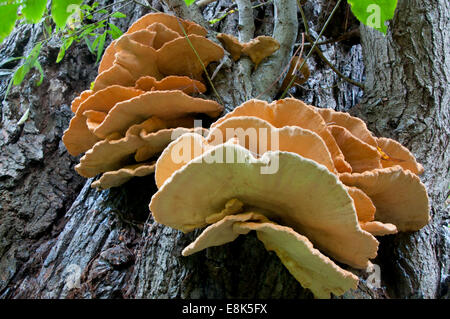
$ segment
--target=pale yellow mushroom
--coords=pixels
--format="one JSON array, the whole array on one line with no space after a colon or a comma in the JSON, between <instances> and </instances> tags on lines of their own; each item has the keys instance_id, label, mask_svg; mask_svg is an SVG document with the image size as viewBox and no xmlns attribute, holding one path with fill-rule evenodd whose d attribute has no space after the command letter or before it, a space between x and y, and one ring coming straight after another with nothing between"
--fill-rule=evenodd
<instances>
[{"instance_id":1,"label":"pale yellow mushroom","mask_svg":"<svg viewBox=\"0 0 450 319\"><path fill-rule=\"evenodd\" d=\"M87 111L110 112L108 111L118 103L133 98L145 92L129 87L111 86L109 87L89 95L77 108L75 116L71 119L69 127L65 132L62 139L68 151L71 155L76 156L86 151L99 141L100 139L90 131L87 125L87 118L83 114Z\"/></svg>"},{"instance_id":2,"label":"pale yellow mushroom","mask_svg":"<svg viewBox=\"0 0 450 319\"><path fill-rule=\"evenodd\" d=\"M188 35L195 34L202 36L206 36L207 32L203 27L193 22L184 20L177 17L162 13L150 13L143 16L133 23L125 33L125 35L151 27L154 24L161 24L175 32L180 36L184 35L182 27ZM115 58L115 44L117 40L114 40L106 49L99 65L98 72L99 74L108 69L113 65ZM149 30L155 31L156 27ZM164 34L168 31L164 30ZM158 41L156 42L160 45Z\"/></svg>"},{"instance_id":3,"label":"pale yellow mushroom","mask_svg":"<svg viewBox=\"0 0 450 319\"><path fill-rule=\"evenodd\" d=\"M103 122L94 131L95 135L100 138L104 138L115 131L124 134L131 125L139 123L146 119L155 116L163 120L170 120L184 117L190 114L201 113L205 114L211 117L216 117L222 113L223 107L215 101L192 97L178 90L171 91L149 91L129 100L118 103L111 109Z\"/></svg>"},{"instance_id":4,"label":"pale yellow mushroom","mask_svg":"<svg viewBox=\"0 0 450 319\"><path fill-rule=\"evenodd\" d=\"M340 179L344 184L358 188L368 195L376 208L375 220L385 223L390 223L395 225L399 231L417 231L426 225L430 221L429 210L429 202L426 188L417 175L408 170L404 170L399 166L393 166L393 167L377 169L360 173L351 174L347 173L340 174Z\"/></svg>"},{"instance_id":5,"label":"pale yellow mushroom","mask_svg":"<svg viewBox=\"0 0 450 319\"><path fill-rule=\"evenodd\" d=\"M299 100L291 98L275 101L269 104L265 101L257 100L250 100L235 108L232 112L228 113L212 124L212 128L225 120L232 117L241 116L254 116L262 119L268 122L275 127L280 128L287 126L297 126L317 133L324 141L332 157L335 167L338 172L351 172L351 166L345 161L344 157L335 140L329 131L325 122L318 112L312 107L307 105Z\"/></svg>"},{"instance_id":6,"label":"pale yellow mushroom","mask_svg":"<svg viewBox=\"0 0 450 319\"><path fill-rule=\"evenodd\" d=\"M227 200L236 198L249 207L256 207L264 211L264 215L271 220L292 228L299 233L309 238L318 249L338 260L357 268L366 268L369 260L377 255L378 242L373 236L361 229L358 223L353 201L343 184L339 182L336 175L328 171L325 167L294 153L277 151L268 151L259 158L255 158L251 152L239 145L227 142L211 148L174 172L164 183L151 200L150 209L156 221L165 225L184 231L189 231L207 225L206 219L210 216L221 212ZM261 168L277 164L277 169L270 174L261 174Z\"/></svg>"},{"instance_id":7,"label":"pale yellow mushroom","mask_svg":"<svg viewBox=\"0 0 450 319\"><path fill-rule=\"evenodd\" d=\"M206 89L205 85L201 82L190 78L186 76L168 76L159 81L153 77L149 76L145 76L140 78L136 81L135 88L145 91L149 91L156 90L160 91L173 90L180 90L185 93L190 95L196 93L205 93Z\"/></svg>"},{"instance_id":8,"label":"pale yellow mushroom","mask_svg":"<svg viewBox=\"0 0 450 319\"><path fill-rule=\"evenodd\" d=\"M335 140L344 156L345 160L350 164L353 172L357 173L379 168L382 168L381 161L381 157L376 147L369 145L353 135L350 131L343 127L336 125L329 125L328 127Z\"/></svg>"},{"instance_id":9,"label":"pale yellow mushroom","mask_svg":"<svg viewBox=\"0 0 450 319\"><path fill-rule=\"evenodd\" d=\"M97 180L91 184L91 188L96 188L100 190L108 189L113 187L117 187L127 182L134 177L141 177L149 175L153 173L155 165L153 161L153 163L142 163L131 165L129 165L115 171L110 171L106 172Z\"/></svg>"}]
</instances>

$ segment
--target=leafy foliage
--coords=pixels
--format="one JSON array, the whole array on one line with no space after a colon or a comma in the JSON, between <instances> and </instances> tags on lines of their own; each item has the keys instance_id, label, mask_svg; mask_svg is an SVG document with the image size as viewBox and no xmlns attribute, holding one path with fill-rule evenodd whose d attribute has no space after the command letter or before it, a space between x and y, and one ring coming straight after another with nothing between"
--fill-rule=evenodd
<instances>
[{"instance_id":1,"label":"leafy foliage","mask_svg":"<svg viewBox=\"0 0 450 319\"><path fill-rule=\"evenodd\" d=\"M2 42L5 37L13 30L15 23L17 19L17 12L19 5L19 4L14 1L10 1L8 0L8 1L0 6L0 21L2 21L2 23L0 23L0 42Z\"/></svg>"},{"instance_id":2,"label":"leafy foliage","mask_svg":"<svg viewBox=\"0 0 450 319\"><path fill-rule=\"evenodd\" d=\"M45 74L38 59L43 45L53 36L58 37L61 41L60 49L56 59L56 64L61 61L72 44L84 41L91 53L95 55L98 63L103 53L106 40L108 33L114 40L122 35L122 31L108 19L113 18L123 18L127 16L119 11L111 13L104 8L98 8L99 4L95 2L90 6L86 4L82 5L83 0L52 0L51 7L51 13L45 19L47 0L8 0L0 3L0 43L13 29L15 24L18 19L28 23L43 23L45 39L38 42L27 56L8 58L0 63L3 65L16 60L22 60L22 62L13 72L4 97L6 99L12 85L20 85L28 73L33 69L39 70L40 78L36 83L38 87L42 82ZM94 21L94 13L97 17L104 15L99 21ZM56 26L51 25L52 20ZM23 15L18 15L19 10Z\"/></svg>"},{"instance_id":3,"label":"leafy foliage","mask_svg":"<svg viewBox=\"0 0 450 319\"><path fill-rule=\"evenodd\" d=\"M394 15L395 9L397 5L397 0L348 0L348 2L351 6L351 10L358 20L366 25L370 26L383 33L386 34L387 28L385 24L386 21L392 19Z\"/></svg>"},{"instance_id":4,"label":"leafy foliage","mask_svg":"<svg viewBox=\"0 0 450 319\"><path fill-rule=\"evenodd\" d=\"M58 27L62 28L65 26L68 19L72 14L74 14L77 9L81 4L83 0L52 0L52 8L51 6L52 16L53 20Z\"/></svg>"},{"instance_id":5,"label":"leafy foliage","mask_svg":"<svg viewBox=\"0 0 450 319\"><path fill-rule=\"evenodd\" d=\"M27 21L32 22L30 23L35 23L39 22L43 15L46 9L47 0L29 0L27 1L26 1L22 9L22 12Z\"/></svg>"},{"instance_id":6,"label":"leafy foliage","mask_svg":"<svg viewBox=\"0 0 450 319\"><path fill-rule=\"evenodd\" d=\"M13 76L13 85L17 85L21 84L26 74L34 67L38 69L41 73L41 77L37 83L38 86L42 83L43 77L42 67L41 66L37 59L40 53L42 46L42 42L38 42L35 46L31 51L31 52L25 59L24 57L24 62L15 72Z\"/></svg>"}]
</instances>

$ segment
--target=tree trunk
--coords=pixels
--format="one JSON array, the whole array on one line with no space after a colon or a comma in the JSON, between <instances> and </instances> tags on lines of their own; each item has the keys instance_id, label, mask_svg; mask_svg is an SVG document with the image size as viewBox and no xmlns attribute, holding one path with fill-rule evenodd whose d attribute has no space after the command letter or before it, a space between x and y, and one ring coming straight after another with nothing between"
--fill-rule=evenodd
<instances>
[{"instance_id":1,"label":"tree trunk","mask_svg":"<svg viewBox=\"0 0 450 319\"><path fill-rule=\"evenodd\" d=\"M84 181L73 169L79 158L70 157L61 141L62 132L67 128L71 115L69 104L96 76L95 60L82 43L73 46L60 64L54 64L59 46L57 39L52 39L40 59L46 74L40 88L31 83L40 76L34 72L21 87L14 87L2 107L0 169L0 296L6 298L311 298L312 294L300 286L273 253L267 252L254 235L241 236L236 241L220 247L214 247L188 257L182 257L181 252L200 232L185 234L154 222L148 210L148 203L156 189L153 176L134 179L121 187L103 191L90 189L91 179ZM421 231L382 238L378 256L373 262L381 267L381 289L372 288L366 281L368 273L351 269L361 278L358 289L344 294L344 298L422 297L427 298L448 297L450 236L445 202L450 181L449 121L450 35L450 4L445 0L424 3L417 0L400 0L397 12L386 37L361 26L361 44L356 38L320 47L329 60L348 77L364 83L365 91L343 81L315 55L307 61L313 76L301 87L290 91L294 96L316 106L349 111L366 120L375 135L395 138L413 151L425 168L423 179L429 192L432 206L432 222ZM185 9L182 0L148 1L155 9L172 12L207 26L205 21L222 16L220 12L236 3L240 13L230 14L213 27L213 31L230 33L246 40L262 34L272 35L281 42L281 49L254 71L248 59L244 58L235 63L229 58L225 58L213 82L228 112L249 98L277 99L277 79L292 54L294 42L301 42L302 23L297 21L295 0L276 0L270 4L251 9L246 1L221 0L211 3L200 11L195 5ZM25 55L43 35L42 26L21 25L0 49L0 61L7 57ZM319 34L321 18L331 12L327 1L309 1L304 5L312 34ZM135 20L150 10L131 2L119 10L128 16L115 22L123 31ZM345 15L337 15L329 27L349 31L352 27L344 23ZM26 108L30 108L30 118L22 125L16 125ZM4 95L9 78L2 74L1 91ZM209 67L209 74L215 72L216 64ZM208 98L217 99L211 92Z\"/></svg>"}]
</instances>

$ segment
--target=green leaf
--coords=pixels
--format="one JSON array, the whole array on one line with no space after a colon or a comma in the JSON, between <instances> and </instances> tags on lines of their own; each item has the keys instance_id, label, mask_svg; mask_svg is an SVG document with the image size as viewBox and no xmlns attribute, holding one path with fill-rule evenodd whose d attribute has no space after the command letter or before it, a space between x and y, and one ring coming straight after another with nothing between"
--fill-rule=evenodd
<instances>
[{"instance_id":1,"label":"green leaf","mask_svg":"<svg viewBox=\"0 0 450 319\"><path fill-rule=\"evenodd\" d=\"M109 32L114 40L120 37L123 33L118 27L111 23L108 23L110 29Z\"/></svg>"},{"instance_id":2,"label":"green leaf","mask_svg":"<svg viewBox=\"0 0 450 319\"><path fill-rule=\"evenodd\" d=\"M57 56L56 63L58 63L62 60L65 55L65 49L64 45L62 46L61 46Z\"/></svg>"},{"instance_id":3,"label":"green leaf","mask_svg":"<svg viewBox=\"0 0 450 319\"><path fill-rule=\"evenodd\" d=\"M3 101L5 101L6 100L11 88L13 84L13 78L10 79L12 80L10 80L4 96Z\"/></svg>"},{"instance_id":4,"label":"green leaf","mask_svg":"<svg viewBox=\"0 0 450 319\"><path fill-rule=\"evenodd\" d=\"M30 65L34 64L34 63L37 59L40 53L42 46L42 42L38 42L33 48L30 53L28 57L27 58L28 62Z\"/></svg>"},{"instance_id":5,"label":"green leaf","mask_svg":"<svg viewBox=\"0 0 450 319\"><path fill-rule=\"evenodd\" d=\"M222 20L220 19L213 19L209 21L210 24L214 24Z\"/></svg>"},{"instance_id":6,"label":"green leaf","mask_svg":"<svg viewBox=\"0 0 450 319\"><path fill-rule=\"evenodd\" d=\"M104 32L103 34L98 37L100 38L99 40L97 50L97 58L96 63L98 63L99 62L103 52L105 40L106 38L107 32Z\"/></svg>"},{"instance_id":7,"label":"green leaf","mask_svg":"<svg viewBox=\"0 0 450 319\"><path fill-rule=\"evenodd\" d=\"M47 36L50 37L51 37L52 33L52 27L49 25L48 25L46 20L45 19L43 24L45 29L47 33Z\"/></svg>"},{"instance_id":8,"label":"green leaf","mask_svg":"<svg viewBox=\"0 0 450 319\"><path fill-rule=\"evenodd\" d=\"M17 69L14 73L12 80L14 85L20 85L23 81L23 80L26 75L31 69L35 64L40 53L40 51L42 47L42 42L38 42L33 48L30 53L25 59L24 63L20 66Z\"/></svg>"},{"instance_id":9,"label":"green leaf","mask_svg":"<svg viewBox=\"0 0 450 319\"><path fill-rule=\"evenodd\" d=\"M64 28L68 19L77 9L81 4L83 0L52 0L52 4L51 11L52 17L56 25L61 28Z\"/></svg>"},{"instance_id":10,"label":"green leaf","mask_svg":"<svg viewBox=\"0 0 450 319\"><path fill-rule=\"evenodd\" d=\"M22 12L27 21L28 21L32 23L36 23L40 21L46 9L47 0L26 0L23 7L22 8Z\"/></svg>"},{"instance_id":11,"label":"green leaf","mask_svg":"<svg viewBox=\"0 0 450 319\"><path fill-rule=\"evenodd\" d=\"M39 79L36 83L36 86L40 86L41 85L43 81L44 75L43 69L40 63L36 60L34 64L34 67L38 70L40 74L40 78Z\"/></svg>"},{"instance_id":12,"label":"green leaf","mask_svg":"<svg viewBox=\"0 0 450 319\"><path fill-rule=\"evenodd\" d=\"M93 51L94 49L95 51L97 47L100 39L100 36L99 36L95 38L92 44Z\"/></svg>"},{"instance_id":13,"label":"green leaf","mask_svg":"<svg viewBox=\"0 0 450 319\"><path fill-rule=\"evenodd\" d=\"M30 66L26 63L24 63L16 70L13 76L13 84L16 85L20 85L23 81L23 80L26 75L30 70Z\"/></svg>"},{"instance_id":14,"label":"green leaf","mask_svg":"<svg viewBox=\"0 0 450 319\"><path fill-rule=\"evenodd\" d=\"M65 55L66 50L70 47L74 40L74 38L67 38L69 39L65 39L61 47L56 60L56 63L58 63L62 60Z\"/></svg>"},{"instance_id":15,"label":"green leaf","mask_svg":"<svg viewBox=\"0 0 450 319\"><path fill-rule=\"evenodd\" d=\"M111 16L111 17L116 18L125 18L126 16L126 15L118 11L116 12L114 12Z\"/></svg>"},{"instance_id":16,"label":"green leaf","mask_svg":"<svg viewBox=\"0 0 450 319\"><path fill-rule=\"evenodd\" d=\"M18 126L24 124L27 120L29 116L30 109L28 108L19 120L16 125Z\"/></svg>"},{"instance_id":17,"label":"green leaf","mask_svg":"<svg viewBox=\"0 0 450 319\"><path fill-rule=\"evenodd\" d=\"M86 36L84 39L87 46L89 50L92 54L95 54L95 49L94 49L92 44Z\"/></svg>"},{"instance_id":18,"label":"green leaf","mask_svg":"<svg viewBox=\"0 0 450 319\"><path fill-rule=\"evenodd\" d=\"M18 16L17 11L19 4L13 3L10 2L12 1L8 1L5 5L3 2L0 6L0 43L11 33L13 29Z\"/></svg>"},{"instance_id":19,"label":"green leaf","mask_svg":"<svg viewBox=\"0 0 450 319\"><path fill-rule=\"evenodd\" d=\"M184 0L184 1L188 7L189 6L191 5L197 0Z\"/></svg>"},{"instance_id":20,"label":"green leaf","mask_svg":"<svg viewBox=\"0 0 450 319\"><path fill-rule=\"evenodd\" d=\"M397 0L348 0L348 2L351 6L351 10L358 20L364 24L373 28L385 34L386 34L387 28L385 24L386 21L392 19L394 15L395 9L397 5Z\"/></svg>"},{"instance_id":21,"label":"green leaf","mask_svg":"<svg viewBox=\"0 0 450 319\"><path fill-rule=\"evenodd\" d=\"M10 57L5 59L1 61L0 62L0 66L4 66L3 65L16 60L25 59L25 57Z\"/></svg>"},{"instance_id":22,"label":"green leaf","mask_svg":"<svg viewBox=\"0 0 450 319\"><path fill-rule=\"evenodd\" d=\"M97 28L97 26L96 25L92 25L90 26L86 26L84 31L79 35L79 38L82 38L90 34L93 30Z\"/></svg>"}]
</instances>

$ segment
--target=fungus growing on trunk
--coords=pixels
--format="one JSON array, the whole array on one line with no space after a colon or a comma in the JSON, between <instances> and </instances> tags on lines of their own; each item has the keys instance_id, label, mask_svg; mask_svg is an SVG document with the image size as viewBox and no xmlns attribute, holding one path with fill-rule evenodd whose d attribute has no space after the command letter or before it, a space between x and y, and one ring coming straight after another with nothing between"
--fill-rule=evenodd
<instances>
[{"instance_id":1,"label":"fungus growing on trunk","mask_svg":"<svg viewBox=\"0 0 450 319\"><path fill-rule=\"evenodd\" d=\"M155 176L158 192L153 196L149 207L156 221L185 232L208 226L196 240L183 250L183 255L189 255L208 247L222 245L254 230L267 249L275 252L291 273L305 288L311 289L316 297L329 298L331 293L339 296L349 289L356 288L358 280L356 276L340 268L324 254L351 267L364 269L377 254L378 242L373 236L391 235L401 231L415 231L427 224L429 219L428 197L424 186L413 172L421 169L410 152L397 143L384 140L380 143L370 132L362 121L340 112L321 110L294 99L285 99L271 103L255 100L246 102L215 122L206 136L189 133L181 136L166 147L156 163ZM407 162L409 166L382 167L383 149ZM278 168L269 172L263 170L274 164Z\"/></svg>"},{"instance_id":2,"label":"fungus growing on trunk","mask_svg":"<svg viewBox=\"0 0 450 319\"><path fill-rule=\"evenodd\" d=\"M237 38L229 34L220 33L216 36L221 42L226 50L230 53L234 61L238 60L242 54L249 56L252 61L255 65L255 70L258 66L262 60L271 55L279 49L280 45L278 41L273 38L269 36L259 36L246 43L240 43Z\"/></svg>"},{"instance_id":3,"label":"fungus growing on trunk","mask_svg":"<svg viewBox=\"0 0 450 319\"><path fill-rule=\"evenodd\" d=\"M180 25L182 26L187 34L196 34L202 36L206 36L207 32L203 27L193 22L184 20L177 17L162 13L150 13L140 18L132 24L125 34L129 34L138 31L146 29L150 27L150 31L161 31L161 29L155 30L158 27L151 27L154 24L162 24L168 29L177 33L178 36L183 36L184 34ZM117 40L114 40L106 49L98 69L99 74L108 69L112 66L115 58L115 44ZM168 32L163 29L164 34Z\"/></svg>"},{"instance_id":4,"label":"fungus growing on trunk","mask_svg":"<svg viewBox=\"0 0 450 319\"><path fill-rule=\"evenodd\" d=\"M377 169L360 173L344 173L339 176L341 181L347 185L357 187L370 197L376 209L375 218L379 221L396 225L399 231L417 231L426 225L429 221L429 203L426 188L417 175L399 166L393 166L393 167Z\"/></svg>"},{"instance_id":5,"label":"fungus growing on trunk","mask_svg":"<svg viewBox=\"0 0 450 319\"><path fill-rule=\"evenodd\" d=\"M150 76L160 80L167 75L184 75L201 81L204 69L209 63L220 60L224 54L223 48L206 38L206 29L192 22L183 20L167 14L159 13L151 13L139 19L119 38L111 43L107 48L98 69L98 75L93 84L94 91L103 89L111 85L134 86L137 80L144 76Z\"/></svg>"},{"instance_id":6,"label":"fungus growing on trunk","mask_svg":"<svg viewBox=\"0 0 450 319\"><path fill-rule=\"evenodd\" d=\"M376 139L373 135L368 129L365 123L360 118L354 117L347 113L335 111L331 109L317 108L316 109L323 118L328 125L336 125L342 127L346 129L357 138L371 146L376 147L378 146Z\"/></svg>"},{"instance_id":7,"label":"fungus growing on trunk","mask_svg":"<svg viewBox=\"0 0 450 319\"><path fill-rule=\"evenodd\" d=\"M338 295L357 287L358 277L334 264L330 258L355 268L365 269L377 255L378 241L374 236L394 234L398 231L415 231L427 224L430 218L426 189L417 175L423 172L423 168L406 148L391 139L374 137L363 121L344 113L314 107L292 98L271 102L253 100L247 101L214 123L207 135L203 128L192 128L195 115L199 113L214 117L221 115L223 107L216 102L187 95L206 92L201 76L208 63L222 59L223 49L204 37L207 31L196 24L163 14L150 14L140 19L123 35L107 48L92 90L84 91L73 102L71 108L75 114L63 139L70 154L76 155L86 152L75 169L81 175L87 177L103 174L92 186L101 189L119 186L135 176L144 176L154 172L158 190L149 205L155 221L186 232L208 226L200 236L182 252L185 256L206 248L231 242L240 235L254 231L267 249L274 251L293 276L318 298L329 298L331 293ZM242 53L249 55L256 66L280 46L272 38L261 36L243 45L228 35L219 35L235 59Z\"/></svg>"},{"instance_id":8,"label":"fungus growing on trunk","mask_svg":"<svg viewBox=\"0 0 450 319\"><path fill-rule=\"evenodd\" d=\"M352 134L344 127L336 125L330 125L328 127L335 140L343 154L345 159L350 165L352 169L352 172L362 172L382 167L380 161L382 160L377 148L363 142Z\"/></svg>"},{"instance_id":9,"label":"fungus growing on trunk","mask_svg":"<svg viewBox=\"0 0 450 319\"><path fill-rule=\"evenodd\" d=\"M424 170L423 166L417 162L413 154L398 142L389 138L376 138L367 128L366 124L361 119L354 117L347 113L339 112L329 109L316 108L327 124L331 128L338 126L346 129L350 134L346 133L347 137L353 140L358 139L363 143L365 143L367 148L375 148L379 154L381 166L386 168L398 165L404 169L409 170L415 174L422 174Z\"/></svg>"},{"instance_id":10,"label":"fungus growing on trunk","mask_svg":"<svg viewBox=\"0 0 450 319\"><path fill-rule=\"evenodd\" d=\"M159 81L153 77L149 76L145 76L138 79L135 86L138 89L145 91L149 91L160 90L164 91L173 90L180 90L185 93L190 95L197 93L205 93L206 89L205 85L201 82L190 78L186 76L168 76Z\"/></svg>"},{"instance_id":11,"label":"fungus growing on trunk","mask_svg":"<svg viewBox=\"0 0 450 319\"><path fill-rule=\"evenodd\" d=\"M348 194L344 185L338 180L337 176L315 162L290 152L270 151L263 154L261 158L255 158L249 150L232 143L225 143L211 148L176 171L166 180L152 199L150 209L156 221L171 227L185 231L189 231L207 225L206 219L211 215L221 212L226 202L231 199L236 198L248 206L263 211L266 217L283 225L291 227L301 234L306 236L321 250L340 261L358 268L365 268L370 258L375 258L378 245L377 240L359 227L352 198ZM278 170L272 174L261 174L260 168L276 161L278 162ZM184 196L175 200L174 195L182 191ZM234 161L231 165L230 158Z\"/></svg>"},{"instance_id":12,"label":"fungus growing on trunk","mask_svg":"<svg viewBox=\"0 0 450 319\"><path fill-rule=\"evenodd\" d=\"M101 190L119 186L125 183L134 177L142 177L150 174L154 172L155 167L155 163L140 163L126 166L116 171L109 171L103 174L99 179L92 183L91 187L96 188Z\"/></svg>"},{"instance_id":13,"label":"fungus growing on trunk","mask_svg":"<svg viewBox=\"0 0 450 319\"><path fill-rule=\"evenodd\" d=\"M223 49L218 45L202 36L196 35L189 35L187 38L183 37L175 39L165 44L157 51L158 61L158 67L161 73L165 75L185 75L197 80L202 80L202 74L205 66L214 61L218 61L223 57L224 53Z\"/></svg>"},{"instance_id":14,"label":"fungus growing on trunk","mask_svg":"<svg viewBox=\"0 0 450 319\"><path fill-rule=\"evenodd\" d=\"M222 113L223 108L215 101L198 98L194 98L178 90L171 91L152 91L146 92L134 98L118 103L110 110L102 123L94 130L94 134L100 138L105 138L112 133L116 132L124 134L129 127L151 117L155 116L162 120L171 120L184 117L190 114L203 113L211 117L216 117Z\"/></svg>"},{"instance_id":15,"label":"fungus growing on trunk","mask_svg":"<svg viewBox=\"0 0 450 319\"><path fill-rule=\"evenodd\" d=\"M286 126L297 126L317 133L323 140L327 146L333 160L335 166L338 172L351 172L351 166L345 161L344 157L335 140L328 130L326 123L317 111L312 107L307 105L299 100L291 98L275 101L269 104L268 102L259 100L250 100L235 108L232 112L228 113L213 124L212 127L231 117L242 116L254 116L262 119L279 128Z\"/></svg>"},{"instance_id":16,"label":"fungus growing on trunk","mask_svg":"<svg viewBox=\"0 0 450 319\"><path fill-rule=\"evenodd\" d=\"M388 138L377 138L377 142L378 146L382 151L385 156L382 157L381 163L384 168L391 167L397 165L401 166L404 169L409 170L415 174L419 175L423 173L424 169L422 165L417 162L413 154L405 147L396 141Z\"/></svg>"},{"instance_id":17,"label":"fungus growing on trunk","mask_svg":"<svg viewBox=\"0 0 450 319\"><path fill-rule=\"evenodd\" d=\"M256 117L232 117L220 123L212 128L207 136L203 137L197 134L186 134L182 136L175 142L169 145L162 153L158 160L158 169L155 173L156 186L160 187L168 177L172 175L174 171L178 169L195 157L200 155L205 151L216 145L220 145L231 139L235 138L237 143L248 149L254 154L261 155L270 150L278 150L291 152L313 160L317 163L323 165L331 172L336 173L330 154L323 140L314 132L298 127L293 127L289 126L278 129L267 122ZM175 162L175 156L178 162Z\"/></svg>"},{"instance_id":18,"label":"fungus growing on trunk","mask_svg":"<svg viewBox=\"0 0 450 319\"><path fill-rule=\"evenodd\" d=\"M126 86L133 86L138 79L144 76L151 76L159 80L168 75L172 75L189 76L197 80L202 80L202 74L205 66L214 61L218 61L222 58L224 53L222 48L213 42L202 36L196 35L190 35L186 37L178 37L170 41L165 43L157 49L154 48L153 43L157 34L153 31L141 30L134 33L124 35L116 41L115 46L115 59L112 66L98 75L94 82L93 91L99 90L111 85L116 84ZM135 37L136 33L147 35L139 37L139 40L146 39L140 43Z\"/></svg>"},{"instance_id":19,"label":"fungus growing on trunk","mask_svg":"<svg viewBox=\"0 0 450 319\"><path fill-rule=\"evenodd\" d=\"M228 215L216 223L207 227L197 239L183 250L183 256L188 256L209 247L223 245L236 239L239 235L243 235L256 230L258 239L262 241L268 251L274 251L292 275L301 283L304 288L310 289L317 298L330 298L330 293L340 296L350 289L356 289L358 282L358 277L350 272L342 269L331 260L314 247L307 237L300 235L291 228L272 223L263 215L255 213L246 213L235 215Z\"/></svg>"},{"instance_id":20,"label":"fungus growing on trunk","mask_svg":"<svg viewBox=\"0 0 450 319\"><path fill-rule=\"evenodd\" d=\"M185 133L194 131L194 129L184 128L173 128L169 129L163 129L149 134L143 129L139 135L127 134L124 138L112 140L105 139L98 142L90 149L89 149L81 159L79 164L75 166L76 171L82 176L89 178L94 177L98 174L110 171L114 171L126 166L149 160L154 156L163 151L166 146L172 141L172 136L176 136ZM142 153L145 147L145 157ZM201 131L203 129L196 129Z\"/></svg>"},{"instance_id":21,"label":"fungus growing on trunk","mask_svg":"<svg viewBox=\"0 0 450 319\"><path fill-rule=\"evenodd\" d=\"M75 156L86 152L76 167L77 172L82 176L93 177L103 172L102 177L91 185L100 189L118 186L135 176L148 175L154 171L154 162L159 154L174 138L183 133L203 130L191 129L194 125L194 115L203 114L216 118L224 108L215 101L192 97L187 94L206 93L206 86L201 82L204 69L210 62L220 60L224 53L222 48L206 38L206 30L197 24L165 14L158 13L145 15L137 21L118 39L112 42L106 50L99 67L99 73L93 84L93 89L84 91L72 102L71 109L75 114L63 136L63 141L69 153Z\"/></svg>"},{"instance_id":22,"label":"fungus growing on trunk","mask_svg":"<svg viewBox=\"0 0 450 319\"><path fill-rule=\"evenodd\" d=\"M68 151L71 155L76 156L90 149L96 142L100 141L100 138L90 131L87 125L87 119L84 113L89 110L108 113L117 103L131 99L144 93L143 91L128 87L114 86L109 87L96 92L87 97L77 108L75 115L70 122L69 128L65 131L62 139Z\"/></svg>"}]
</instances>

